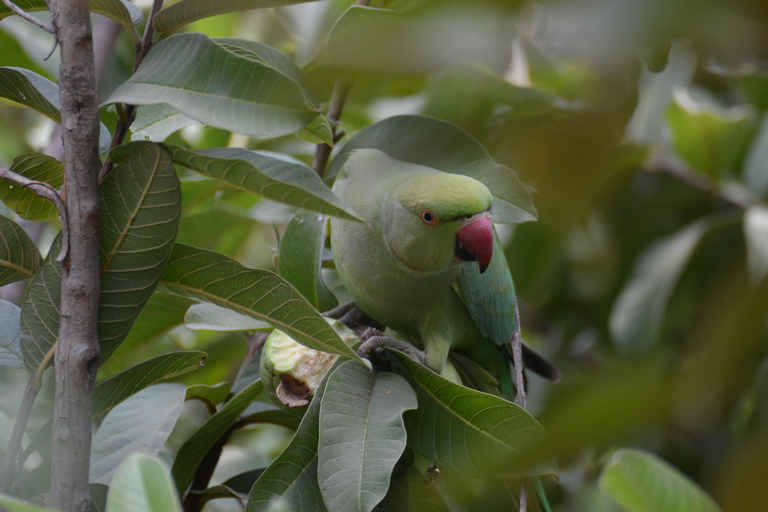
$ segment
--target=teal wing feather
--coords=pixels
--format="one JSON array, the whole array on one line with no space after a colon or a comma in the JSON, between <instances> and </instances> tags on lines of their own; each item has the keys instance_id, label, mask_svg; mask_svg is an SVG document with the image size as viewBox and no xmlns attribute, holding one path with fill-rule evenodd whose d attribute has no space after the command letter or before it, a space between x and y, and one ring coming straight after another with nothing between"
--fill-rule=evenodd
<instances>
[{"instance_id":1,"label":"teal wing feather","mask_svg":"<svg viewBox=\"0 0 768 512\"><path fill-rule=\"evenodd\" d=\"M515 290L513 281L499 238L494 234L494 242L493 257L489 266L484 273L480 273L478 264L471 262L461 263L457 278L459 295L469 311L472 318L483 336L499 345L507 345L510 341L516 327L514 306Z\"/></svg>"}]
</instances>

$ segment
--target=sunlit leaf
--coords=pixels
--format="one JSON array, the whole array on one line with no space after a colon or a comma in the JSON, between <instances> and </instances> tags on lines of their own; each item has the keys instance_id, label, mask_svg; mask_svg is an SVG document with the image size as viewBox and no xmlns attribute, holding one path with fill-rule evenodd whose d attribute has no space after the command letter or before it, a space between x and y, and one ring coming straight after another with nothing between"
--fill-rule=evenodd
<instances>
[{"instance_id":1,"label":"sunlit leaf","mask_svg":"<svg viewBox=\"0 0 768 512\"><path fill-rule=\"evenodd\" d=\"M386 495L392 470L405 449L407 436L402 416L404 412L417 408L416 395L404 378L391 372L372 372L366 367L354 361L347 361L341 365L329 376L323 396L320 412L320 434L318 448L318 478L326 506L333 511L371 511Z\"/></svg>"},{"instance_id":2,"label":"sunlit leaf","mask_svg":"<svg viewBox=\"0 0 768 512\"><path fill-rule=\"evenodd\" d=\"M192 482L198 466L208 452L220 438L224 435L261 391L264 385L258 380L246 388L226 403L222 409L212 416L188 439L184 443L179 450L173 465L172 472L177 489L183 493Z\"/></svg>"},{"instance_id":3,"label":"sunlit leaf","mask_svg":"<svg viewBox=\"0 0 768 512\"><path fill-rule=\"evenodd\" d=\"M616 451L603 469L599 481L600 489L620 504L628 512L654 512L662 510L666 512L721 512L720 508L711 497L690 479L678 470L654 454L640 450L623 448Z\"/></svg>"},{"instance_id":4,"label":"sunlit leaf","mask_svg":"<svg viewBox=\"0 0 768 512\"><path fill-rule=\"evenodd\" d=\"M198 124L198 121L189 118L180 113L178 110L166 104L155 104L151 105L143 105L138 108L135 120L131 124L130 129L133 140L147 140L161 142L165 140L168 136L184 127Z\"/></svg>"},{"instance_id":5,"label":"sunlit leaf","mask_svg":"<svg viewBox=\"0 0 768 512\"><path fill-rule=\"evenodd\" d=\"M0 180L0 199L12 210L22 218L32 221L39 222L47 221L55 218L59 215L56 206L51 202L39 196L30 189L13 184L5 180ZM16 158L12 164L10 170L29 179L46 183L57 189L61 188L63 181L64 164L49 156L41 154L26 154Z\"/></svg>"},{"instance_id":6,"label":"sunlit leaf","mask_svg":"<svg viewBox=\"0 0 768 512\"><path fill-rule=\"evenodd\" d=\"M182 0L160 11L154 19L154 27L157 32L163 34L168 34L187 24L200 19L230 12L295 4L315 0Z\"/></svg>"},{"instance_id":7,"label":"sunlit leaf","mask_svg":"<svg viewBox=\"0 0 768 512\"><path fill-rule=\"evenodd\" d=\"M253 136L277 136L292 133L303 128L317 117L319 107L310 85L303 73L287 56L264 44L240 39L212 39L200 33L188 33L173 36L154 47L131 77L114 91L106 103L120 102L141 105L162 103L170 105L188 117L199 121L207 125Z\"/></svg>"},{"instance_id":8,"label":"sunlit leaf","mask_svg":"<svg viewBox=\"0 0 768 512\"><path fill-rule=\"evenodd\" d=\"M482 145L459 127L437 119L421 116L394 116L367 127L354 136L341 150L331 165L328 176L335 176L347 160L351 151L363 148L378 149L394 159L426 166L446 172L469 176L485 184L494 196L493 207L494 223L516 223L536 220L537 214L531 196L511 169L496 163Z\"/></svg>"},{"instance_id":9,"label":"sunlit leaf","mask_svg":"<svg viewBox=\"0 0 768 512\"><path fill-rule=\"evenodd\" d=\"M196 151L187 150L176 146L164 144L161 146L168 152L175 163L189 168L245 191L264 196L270 199L306 209L353 220L358 220L351 207L335 196L314 171L301 163L256 152L241 148L219 148ZM132 145L118 147L110 156L119 162L134 150Z\"/></svg>"},{"instance_id":10,"label":"sunlit leaf","mask_svg":"<svg viewBox=\"0 0 768 512\"><path fill-rule=\"evenodd\" d=\"M296 134L301 139L314 144L325 144L333 148L333 131L328 119L321 115L319 115L316 119L311 122L304 128L298 131Z\"/></svg>"},{"instance_id":11,"label":"sunlit leaf","mask_svg":"<svg viewBox=\"0 0 768 512\"><path fill-rule=\"evenodd\" d=\"M103 381L97 384L94 390L92 412L94 416L105 412L137 392L157 382L183 374L201 367L208 354L198 351L179 352L162 355L148 360L130 368L109 379Z\"/></svg>"},{"instance_id":12,"label":"sunlit leaf","mask_svg":"<svg viewBox=\"0 0 768 512\"><path fill-rule=\"evenodd\" d=\"M238 313L230 309L207 303L197 304L190 307L185 316L185 324L189 329L196 330L208 330L228 332L229 331L241 331L265 329L272 329L272 327L268 322L261 321L249 316Z\"/></svg>"},{"instance_id":13,"label":"sunlit leaf","mask_svg":"<svg viewBox=\"0 0 768 512\"><path fill-rule=\"evenodd\" d=\"M138 452L154 455L161 449L173 429L184 402L186 387L180 384L161 383L144 389L118 404L108 412L93 438L89 482L109 485L118 466L133 453Z\"/></svg>"},{"instance_id":14,"label":"sunlit leaf","mask_svg":"<svg viewBox=\"0 0 768 512\"><path fill-rule=\"evenodd\" d=\"M287 333L297 341L313 349L342 355L360 360L359 356L343 342L331 327L296 290L273 272L246 268L235 261L219 254L183 245L176 244L161 281L168 290L218 305L266 322Z\"/></svg>"},{"instance_id":15,"label":"sunlit leaf","mask_svg":"<svg viewBox=\"0 0 768 512\"><path fill-rule=\"evenodd\" d=\"M21 337L20 320L21 310L16 305L0 299L0 366L15 368L24 368L24 363L22 359L20 344Z\"/></svg>"},{"instance_id":16,"label":"sunlit leaf","mask_svg":"<svg viewBox=\"0 0 768 512\"><path fill-rule=\"evenodd\" d=\"M4 216L0 216L0 286L20 280L34 277L41 265L42 261L38 249L24 230L17 224Z\"/></svg>"},{"instance_id":17,"label":"sunlit leaf","mask_svg":"<svg viewBox=\"0 0 768 512\"><path fill-rule=\"evenodd\" d=\"M59 94L58 85L43 77L27 69L12 67L0 67L0 96L32 108L57 123L61 122L59 107ZM100 123L99 150L102 155L108 151L111 141L111 135L104 125ZM7 9L4 4L0 4L0 10Z\"/></svg>"},{"instance_id":18,"label":"sunlit leaf","mask_svg":"<svg viewBox=\"0 0 768 512\"><path fill-rule=\"evenodd\" d=\"M325 285L322 279L322 261L326 237L327 217L318 214L300 210L294 216L288 224L280 240L277 266L279 275L289 281L318 311L327 311L337 306L339 302Z\"/></svg>"},{"instance_id":19,"label":"sunlit leaf","mask_svg":"<svg viewBox=\"0 0 768 512\"><path fill-rule=\"evenodd\" d=\"M473 390L446 380L398 351L399 360L403 364L397 369L408 381L415 391L418 399L418 408L405 414L405 422L408 433L408 445L418 454L441 467L472 477L503 478L552 474L556 472L558 466L554 460L546 459L532 466L519 462L520 456L534 446L541 446L547 438L543 428L530 413L518 406L499 397Z\"/></svg>"},{"instance_id":20,"label":"sunlit leaf","mask_svg":"<svg viewBox=\"0 0 768 512\"><path fill-rule=\"evenodd\" d=\"M138 151L130 158L117 165L101 185L100 244L101 278L99 305L99 337L102 349L101 362L105 362L127 335L135 321L157 286L165 262L175 240L180 214L180 186L173 166L167 155L154 144L141 142ZM26 367L34 372L58 337L61 265L50 256L58 254L59 241L55 241L46 261L31 283L22 308L22 329L32 337L22 342Z\"/></svg>"},{"instance_id":21,"label":"sunlit leaf","mask_svg":"<svg viewBox=\"0 0 768 512\"><path fill-rule=\"evenodd\" d=\"M157 457L144 454L134 454L125 460L116 471L113 483L108 494L106 512L182 512L179 496L173 486L168 469Z\"/></svg>"}]
</instances>

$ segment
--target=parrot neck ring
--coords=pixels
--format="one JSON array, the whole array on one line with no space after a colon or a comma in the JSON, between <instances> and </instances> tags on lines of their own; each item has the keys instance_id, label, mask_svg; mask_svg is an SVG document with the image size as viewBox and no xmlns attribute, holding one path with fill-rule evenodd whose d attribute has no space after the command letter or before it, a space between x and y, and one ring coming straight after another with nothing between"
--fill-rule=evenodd
<instances>
[{"instance_id":1,"label":"parrot neck ring","mask_svg":"<svg viewBox=\"0 0 768 512\"><path fill-rule=\"evenodd\" d=\"M463 261L475 261L479 263L480 273L484 272L490 264L493 253L493 225L491 219L490 212L483 212L480 214L471 216L463 222L457 233L455 244L454 253L455 257Z\"/></svg>"}]
</instances>

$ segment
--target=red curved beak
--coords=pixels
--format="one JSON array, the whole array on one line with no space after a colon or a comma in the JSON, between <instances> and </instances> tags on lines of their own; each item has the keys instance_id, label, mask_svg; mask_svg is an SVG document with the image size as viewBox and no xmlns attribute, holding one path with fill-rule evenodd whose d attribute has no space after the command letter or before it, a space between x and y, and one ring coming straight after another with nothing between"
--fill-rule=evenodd
<instances>
[{"instance_id":1,"label":"red curved beak","mask_svg":"<svg viewBox=\"0 0 768 512\"><path fill-rule=\"evenodd\" d=\"M471 219L460 228L457 233L457 245L455 253L458 258L465 261L478 261L481 274L489 267L492 258L494 237L492 221L490 215L485 215L478 218Z\"/></svg>"}]
</instances>

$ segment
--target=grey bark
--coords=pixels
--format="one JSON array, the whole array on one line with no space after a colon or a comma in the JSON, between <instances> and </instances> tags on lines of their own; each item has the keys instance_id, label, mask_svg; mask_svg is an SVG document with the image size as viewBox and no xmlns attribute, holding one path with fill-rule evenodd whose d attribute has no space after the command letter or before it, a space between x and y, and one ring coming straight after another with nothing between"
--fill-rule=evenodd
<instances>
[{"instance_id":1,"label":"grey bark","mask_svg":"<svg viewBox=\"0 0 768 512\"><path fill-rule=\"evenodd\" d=\"M98 175L100 164L98 153L98 110L93 49L88 0L47 0L59 44L61 59L59 75L62 139L64 151L65 177L64 189L69 222L70 252L62 267L61 310L59 337L55 357L56 384L52 444L52 483L47 505L51 508L66 511L87 511L89 507L88 482L91 435L91 402L100 353L97 329L99 289L99 216Z\"/></svg>"}]
</instances>

